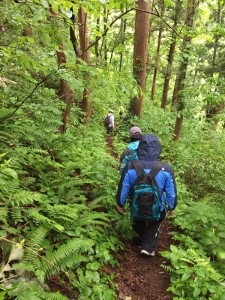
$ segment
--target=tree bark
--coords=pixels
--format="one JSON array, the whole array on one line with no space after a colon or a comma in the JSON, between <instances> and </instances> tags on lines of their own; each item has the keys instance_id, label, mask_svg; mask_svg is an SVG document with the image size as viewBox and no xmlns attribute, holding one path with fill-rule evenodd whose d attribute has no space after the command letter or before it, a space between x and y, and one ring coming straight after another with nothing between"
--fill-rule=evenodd
<instances>
[{"instance_id":1,"label":"tree bark","mask_svg":"<svg viewBox=\"0 0 225 300\"><path fill-rule=\"evenodd\" d=\"M106 67L107 63L107 47L105 35L104 34L102 41L100 53L101 57L103 56L104 62ZM104 16L103 20L104 24L104 30L102 31L106 32L108 19L108 12L105 4L104 7ZM103 55L102 53L103 51Z\"/></svg>"},{"instance_id":2,"label":"tree bark","mask_svg":"<svg viewBox=\"0 0 225 300\"><path fill-rule=\"evenodd\" d=\"M157 46L156 57L155 65L154 70L152 85L151 94L151 98L152 102L154 102L155 94L156 82L158 70L158 67L160 59L160 53L161 41L163 29L163 21L161 20L159 29L158 38ZM165 8L164 4L164 0L162 0L160 4L161 4L161 15L163 18Z\"/></svg>"},{"instance_id":3,"label":"tree bark","mask_svg":"<svg viewBox=\"0 0 225 300\"><path fill-rule=\"evenodd\" d=\"M141 116L143 105L143 93L145 88L146 78L146 73L147 51L147 46L149 30L149 18L150 4L150 0L146 1L142 0L137 0L137 6L138 10L136 10L135 24L134 41L133 67L133 74L141 90L141 93L131 101L130 110L131 113L139 117Z\"/></svg>"},{"instance_id":4,"label":"tree bark","mask_svg":"<svg viewBox=\"0 0 225 300\"><path fill-rule=\"evenodd\" d=\"M214 37L214 42L213 53L212 66L214 70L216 63L217 52L218 48L219 38L218 34L215 34ZM218 6L216 18L216 22L217 24L221 24L221 0L217 0Z\"/></svg>"},{"instance_id":5,"label":"tree bark","mask_svg":"<svg viewBox=\"0 0 225 300\"><path fill-rule=\"evenodd\" d=\"M195 1L197 0L188 0L187 2L186 17L186 26L187 34L184 36L181 49L182 49L181 52L183 56L182 61L179 68L178 73L175 84L174 89L172 101L173 104L177 103L177 113L176 124L175 124L173 140L176 141L179 139L181 132L182 125L183 121L183 116L184 104L183 97L182 93L184 88L184 81L185 81L188 64L190 47L191 37L190 33L189 35L187 30L193 28L193 22L195 11Z\"/></svg>"},{"instance_id":6,"label":"tree bark","mask_svg":"<svg viewBox=\"0 0 225 300\"><path fill-rule=\"evenodd\" d=\"M118 35L117 34L116 38L114 42L114 45L111 52L110 59L109 63L111 64L112 63L112 59L113 57L114 51L120 44L124 44L125 34L126 24L126 20L121 19L120 28Z\"/></svg>"},{"instance_id":7,"label":"tree bark","mask_svg":"<svg viewBox=\"0 0 225 300\"><path fill-rule=\"evenodd\" d=\"M127 23L126 19L121 21L123 21L123 34L122 41L122 45L124 45L125 41L125 35ZM121 51L119 55L119 71L123 70L122 69L123 63L123 52Z\"/></svg>"},{"instance_id":8,"label":"tree bark","mask_svg":"<svg viewBox=\"0 0 225 300\"><path fill-rule=\"evenodd\" d=\"M173 64L174 56L176 46L176 42L177 34L176 36L177 25L180 13L181 7L181 1L179 0L177 0L174 17L173 31L172 36L172 42L170 45L167 61L166 73L165 74L163 90L161 105L161 108L166 109L167 104L167 100L169 88L170 80L172 72L172 68Z\"/></svg>"},{"instance_id":9,"label":"tree bark","mask_svg":"<svg viewBox=\"0 0 225 300\"><path fill-rule=\"evenodd\" d=\"M96 64L97 65L99 58L100 55L99 50L99 44L98 39L96 36L95 48ZM96 23L96 28L99 33L100 31L100 18L101 17L97 18Z\"/></svg>"},{"instance_id":10,"label":"tree bark","mask_svg":"<svg viewBox=\"0 0 225 300\"><path fill-rule=\"evenodd\" d=\"M64 124L60 125L59 130L60 133L65 133L66 131L67 126L69 122L69 119L71 110L74 100L74 96L70 87L67 81L61 78L58 93L59 98L65 102L66 104L66 108L63 110L62 115L62 119L63 123ZM61 50L57 51L57 58L59 66L66 67L63 65L67 63L66 62L65 47L62 43Z\"/></svg>"},{"instance_id":11,"label":"tree bark","mask_svg":"<svg viewBox=\"0 0 225 300\"><path fill-rule=\"evenodd\" d=\"M65 133L66 131L67 126L69 122L70 113L74 100L74 96L68 82L61 78L58 93L59 98L65 102L66 103L66 107L62 112L62 125L60 125L59 130L60 133ZM64 68L65 68L66 61L65 48L63 41L62 41L60 46L60 50L56 51L57 60L59 67ZM50 4L49 9L49 10L52 15L57 22L57 20L58 14L54 12L51 5Z\"/></svg>"},{"instance_id":12,"label":"tree bark","mask_svg":"<svg viewBox=\"0 0 225 300\"><path fill-rule=\"evenodd\" d=\"M88 49L89 43L88 28L87 15L81 6L78 11L79 30L80 44L80 52L81 50L80 58L88 64L86 65L90 65L91 61L90 56L90 50ZM91 91L89 88L85 88L83 92L82 110L86 113L86 116L84 122L86 124L88 124L91 116L92 114L90 97ZM88 86L90 79L88 72L84 75Z\"/></svg>"}]
</instances>

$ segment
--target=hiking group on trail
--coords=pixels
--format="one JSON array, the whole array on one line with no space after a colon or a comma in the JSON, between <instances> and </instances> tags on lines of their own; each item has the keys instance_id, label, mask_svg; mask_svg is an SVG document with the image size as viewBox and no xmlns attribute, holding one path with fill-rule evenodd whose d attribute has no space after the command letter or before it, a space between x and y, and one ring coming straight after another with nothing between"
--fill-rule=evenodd
<instances>
[{"instance_id":1,"label":"hiking group on trail","mask_svg":"<svg viewBox=\"0 0 225 300\"><path fill-rule=\"evenodd\" d=\"M130 217L132 222L132 226L137 236L133 238L134 245L140 248L142 254L149 256L154 256L159 229L161 222L165 219L167 211L171 217L177 204L177 192L174 174L172 169L167 163L159 161L159 157L161 153L161 145L156 135L152 134L141 134L141 129L135 126L130 129L130 136L131 142L123 152L120 159L120 169L121 177L119 182L116 196L117 206L117 211L123 215L125 203L129 200L130 206Z\"/></svg>"}]
</instances>

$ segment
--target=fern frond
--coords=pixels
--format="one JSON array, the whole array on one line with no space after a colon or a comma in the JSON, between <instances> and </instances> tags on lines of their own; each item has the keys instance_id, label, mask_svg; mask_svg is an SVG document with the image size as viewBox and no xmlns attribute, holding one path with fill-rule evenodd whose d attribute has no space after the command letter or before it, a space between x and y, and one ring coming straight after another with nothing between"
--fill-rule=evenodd
<instances>
[{"instance_id":1,"label":"fern frond","mask_svg":"<svg viewBox=\"0 0 225 300\"><path fill-rule=\"evenodd\" d=\"M96 224L98 223L104 226L105 226L109 225L110 221L110 220L105 213L97 212L89 212L87 213L85 212L76 223L76 226L81 227L88 224Z\"/></svg>"},{"instance_id":2,"label":"fern frond","mask_svg":"<svg viewBox=\"0 0 225 300\"><path fill-rule=\"evenodd\" d=\"M88 209L91 210L96 210L98 208L102 207L106 208L105 207L104 203L102 203L102 199L103 201L105 197L101 197L97 198L91 201L88 205Z\"/></svg>"},{"instance_id":3,"label":"fern frond","mask_svg":"<svg viewBox=\"0 0 225 300\"><path fill-rule=\"evenodd\" d=\"M18 205L16 206L21 206L25 205L27 206L32 204L35 202L41 202L41 195L37 193L25 190L20 190L15 193L16 194L10 195L9 200L11 205L13 206Z\"/></svg>"},{"instance_id":4,"label":"fern frond","mask_svg":"<svg viewBox=\"0 0 225 300\"><path fill-rule=\"evenodd\" d=\"M88 225L95 227L98 225L101 225L102 229L102 231L100 227L96 228L100 231L103 232L105 231L105 227L111 227L112 225L108 222L103 221L99 220L83 220L85 221L81 220L83 221L79 222L79 227L82 227L86 225L86 226L90 226Z\"/></svg>"},{"instance_id":5,"label":"fern frond","mask_svg":"<svg viewBox=\"0 0 225 300\"><path fill-rule=\"evenodd\" d=\"M32 281L26 281L28 282L24 282L20 283L14 291L16 296L15 299L18 300L29 300L27 299L34 300L68 300L68 298L58 292L45 292L42 287L38 282Z\"/></svg>"},{"instance_id":6,"label":"fern frond","mask_svg":"<svg viewBox=\"0 0 225 300\"><path fill-rule=\"evenodd\" d=\"M49 293L51 292L47 292L43 294L41 299L46 300L44 299L49 300L66 300L70 299L68 298L65 296L64 296L58 292L53 293L55 292L53 292Z\"/></svg>"},{"instance_id":7,"label":"fern frond","mask_svg":"<svg viewBox=\"0 0 225 300\"><path fill-rule=\"evenodd\" d=\"M12 180L14 181L10 180L10 181L8 180L6 184L1 184L0 187L0 192L2 195L1 199L4 201L6 201L7 206L8 205L10 204L8 200L9 198L18 192L18 188L19 184L17 180Z\"/></svg>"},{"instance_id":8,"label":"fern frond","mask_svg":"<svg viewBox=\"0 0 225 300\"><path fill-rule=\"evenodd\" d=\"M28 216L28 217L33 219L33 221L37 224L42 224L46 226L47 228L52 229L56 229L58 231L63 231L64 229L64 227L60 224L49 218L45 216L40 213L38 208L30 208L23 212Z\"/></svg>"},{"instance_id":9,"label":"fern frond","mask_svg":"<svg viewBox=\"0 0 225 300\"><path fill-rule=\"evenodd\" d=\"M48 278L49 277L58 273L63 270L67 270L67 258L70 258L70 262L72 261L71 260L72 255L74 259L74 263L78 261L78 257L75 256L79 255L78 251L88 251L86 250L92 251L93 241L89 239L83 240L85 239L72 239L67 242L67 243L62 245L55 251L46 255L45 259L44 257L43 269Z\"/></svg>"},{"instance_id":10,"label":"fern frond","mask_svg":"<svg viewBox=\"0 0 225 300\"><path fill-rule=\"evenodd\" d=\"M38 251L42 246L43 248L43 242L49 230L45 227L41 226L42 227L37 228L30 233L29 238L29 239L26 244L27 246L27 247L31 248L36 251Z\"/></svg>"},{"instance_id":11,"label":"fern frond","mask_svg":"<svg viewBox=\"0 0 225 300\"><path fill-rule=\"evenodd\" d=\"M78 211L78 209L83 209L86 207L83 205L79 205L81 206L74 207L71 205L65 206L67 205L55 205L53 206L49 206L47 207L48 215L51 219L59 220L63 222L69 223L69 224L74 222L75 220L79 218Z\"/></svg>"},{"instance_id":12,"label":"fern frond","mask_svg":"<svg viewBox=\"0 0 225 300\"><path fill-rule=\"evenodd\" d=\"M43 243L48 232L48 229L44 227L40 227L35 230L32 230L28 240L27 239L24 247L24 251L23 262L19 265L19 269L21 270L25 270L30 272L34 272L41 282L45 281L44 280L44 273L42 270L42 258L40 254L43 249Z\"/></svg>"},{"instance_id":13,"label":"fern frond","mask_svg":"<svg viewBox=\"0 0 225 300\"><path fill-rule=\"evenodd\" d=\"M24 217L22 215L22 211L20 207L13 207L12 209L11 207L10 216L13 221L15 225L16 224L19 222L23 222L24 221Z\"/></svg>"},{"instance_id":14,"label":"fern frond","mask_svg":"<svg viewBox=\"0 0 225 300\"><path fill-rule=\"evenodd\" d=\"M20 183L20 184L22 187L26 188L33 185L36 181L36 178L32 177L23 177L25 178L21 178Z\"/></svg>"},{"instance_id":15,"label":"fern frond","mask_svg":"<svg viewBox=\"0 0 225 300\"><path fill-rule=\"evenodd\" d=\"M5 224L7 224L8 211L6 207L0 207L0 211L1 221L2 222Z\"/></svg>"},{"instance_id":16,"label":"fern frond","mask_svg":"<svg viewBox=\"0 0 225 300\"><path fill-rule=\"evenodd\" d=\"M12 135L10 133L2 131L0 131L0 143L1 143L5 144L10 145L12 139Z\"/></svg>"}]
</instances>

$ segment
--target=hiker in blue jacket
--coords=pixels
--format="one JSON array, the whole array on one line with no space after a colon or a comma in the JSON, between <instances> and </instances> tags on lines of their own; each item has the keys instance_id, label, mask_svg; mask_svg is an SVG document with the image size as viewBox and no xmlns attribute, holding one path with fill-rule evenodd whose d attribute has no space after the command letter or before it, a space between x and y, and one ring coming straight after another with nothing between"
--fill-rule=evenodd
<instances>
[{"instance_id":1,"label":"hiker in blue jacket","mask_svg":"<svg viewBox=\"0 0 225 300\"><path fill-rule=\"evenodd\" d=\"M137 152L138 147L142 134L140 127L134 126L130 128L130 142L121 155L120 160L120 174L122 174L124 168L129 161L134 159L138 159Z\"/></svg>"},{"instance_id":2,"label":"hiker in blue jacket","mask_svg":"<svg viewBox=\"0 0 225 300\"><path fill-rule=\"evenodd\" d=\"M162 202L159 220L142 221L133 219L132 222L132 226L138 235L133 241L135 245L141 248L141 253L150 256L154 256L155 252L156 242L160 225L166 215L167 210L171 217L177 204L177 195L175 179L172 168L166 163L162 163L162 167L155 177L156 182L158 186L158 190L161 196L161 200ZM153 168L154 170L156 164L159 164L158 159L161 153L161 146L157 137L153 134L146 134L142 136L137 153L140 160L134 161L142 166L145 173L149 173ZM130 161L126 166L123 172L119 183L116 197L117 203L117 211L122 214L128 197L133 188L138 175L136 170L132 161Z\"/></svg>"}]
</instances>

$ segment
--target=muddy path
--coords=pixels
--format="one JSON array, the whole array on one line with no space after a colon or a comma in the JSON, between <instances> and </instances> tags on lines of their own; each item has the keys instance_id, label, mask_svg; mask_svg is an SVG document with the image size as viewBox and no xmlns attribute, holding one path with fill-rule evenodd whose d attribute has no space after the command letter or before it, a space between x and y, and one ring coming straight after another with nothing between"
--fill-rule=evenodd
<instances>
[{"instance_id":1,"label":"muddy path","mask_svg":"<svg viewBox=\"0 0 225 300\"><path fill-rule=\"evenodd\" d=\"M139 249L132 245L131 241L124 241L125 250L117 253L116 257L120 263L120 267L115 270L116 274L116 279L118 287L118 295L117 300L173 300L173 293L167 292L170 282L170 278L169 273L161 266L166 263L164 258L160 254L161 251L169 250L169 247L171 243L171 236L169 233L175 229L173 227L168 220L164 220L161 225L157 245L155 257L148 257L141 254ZM118 159L118 155L113 146L113 140L111 136L107 135L106 138L106 144L108 145L111 155Z\"/></svg>"}]
</instances>

